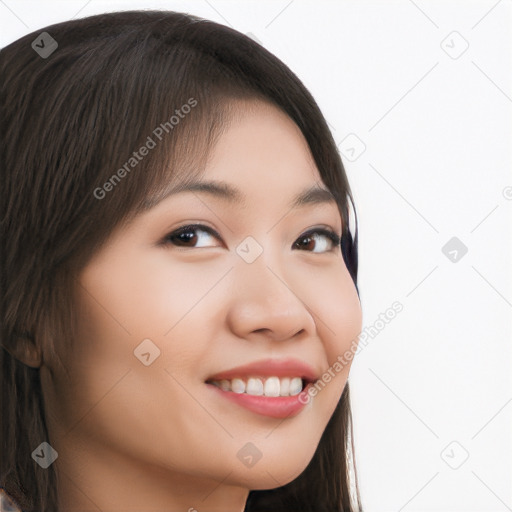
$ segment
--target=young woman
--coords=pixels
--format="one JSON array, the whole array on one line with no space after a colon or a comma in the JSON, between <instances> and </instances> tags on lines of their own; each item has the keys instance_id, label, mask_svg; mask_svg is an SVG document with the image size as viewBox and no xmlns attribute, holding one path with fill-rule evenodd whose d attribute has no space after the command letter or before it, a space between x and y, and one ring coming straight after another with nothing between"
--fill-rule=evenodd
<instances>
[{"instance_id":1,"label":"young woman","mask_svg":"<svg viewBox=\"0 0 512 512\"><path fill-rule=\"evenodd\" d=\"M2 146L2 284L1 391L2 395L0 482L5 498L24 511L189 511L206 512L306 511L347 512L361 509L355 478L350 478L351 428L348 373L362 323L357 284L357 238L348 229L351 193L339 154L325 120L307 89L282 62L248 37L226 27L189 15L163 11L131 11L100 15L53 25L17 40L1 51L3 141Z\"/></svg>"}]
</instances>

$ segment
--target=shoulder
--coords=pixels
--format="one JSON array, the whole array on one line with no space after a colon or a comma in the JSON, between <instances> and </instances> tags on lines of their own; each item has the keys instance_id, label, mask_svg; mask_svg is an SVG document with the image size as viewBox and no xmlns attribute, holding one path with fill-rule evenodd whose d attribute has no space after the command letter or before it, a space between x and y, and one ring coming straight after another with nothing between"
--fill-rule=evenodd
<instances>
[{"instance_id":1,"label":"shoulder","mask_svg":"<svg viewBox=\"0 0 512 512\"><path fill-rule=\"evenodd\" d=\"M3 488L0 488L0 510L3 512L22 512L21 508L19 508L9 496Z\"/></svg>"}]
</instances>

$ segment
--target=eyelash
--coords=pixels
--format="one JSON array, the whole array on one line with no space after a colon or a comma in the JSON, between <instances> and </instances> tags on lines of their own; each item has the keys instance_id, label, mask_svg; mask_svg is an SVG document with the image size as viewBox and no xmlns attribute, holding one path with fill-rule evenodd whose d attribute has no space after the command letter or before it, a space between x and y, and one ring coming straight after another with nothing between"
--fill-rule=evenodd
<instances>
[{"instance_id":1,"label":"eyelash","mask_svg":"<svg viewBox=\"0 0 512 512\"><path fill-rule=\"evenodd\" d=\"M174 245L179 248L193 248L195 247L177 246L171 239L185 233L198 230L206 232L218 239L220 241L221 237L214 229L202 224L191 224L189 225L185 225L178 228L165 237L162 243L165 245ZM302 240L306 238L311 237L316 234L324 236L332 242L333 247L329 250L318 253L320 254L332 252L340 246L341 242L341 237L332 230L324 228L313 228L300 235L298 239L294 243L294 247L298 240ZM307 251L313 253L315 251Z\"/></svg>"}]
</instances>

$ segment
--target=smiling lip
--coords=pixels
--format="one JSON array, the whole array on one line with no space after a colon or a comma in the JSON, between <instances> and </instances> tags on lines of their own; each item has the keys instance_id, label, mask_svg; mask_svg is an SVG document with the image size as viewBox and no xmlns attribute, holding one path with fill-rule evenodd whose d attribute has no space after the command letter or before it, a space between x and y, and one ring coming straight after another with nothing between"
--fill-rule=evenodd
<instances>
[{"instance_id":1,"label":"smiling lip","mask_svg":"<svg viewBox=\"0 0 512 512\"><path fill-rule=\"evenodd\" d=\"M311 366L297 359L267 359L228 370L213 375L206 380L206 384L222 396L235 403L255 413L276 418L282 418L293 417L300 413L308 402L307 397L309 387L319 378ZM251 395L244 393L237 393L230 391L225 391L211 383L211 381L229 380L234 378L261 377L272 377L270 376L285 377L301 377L307 384L299 394L292 396L269 397L262 395Z\"/></svg>"},{"instance_id":2,"label":"smiling lip","mask_svg":"<svg viewBox=\"0 0 512 512\"><path fill-rule=\"evenodd\" d=\"M269 397L262 395L251 395L243 393L241 394L229 391L225 391L212 384L206 384L215 392L235 403L255 413L276 418L282 418L293 417L300 413L308 402L308 388L313 385L309 382L306 387L297 395L293 396L277 397Z\"/></svg>"},{"instance_id":3,"label":"smiling lip","mask_svg":"<svg viewBox=\"0 0 512 512\"><path fill-rule=\"evenodd\" d=\"M268 377L274 376L281 377L300 377L309 383L318 380L319 377L310 365L297 359L271 359L263 360L241 366L225 371L216 374L208 377L207 381L227 379L228 380L238 377L259 377L257 376Z\"/></svg>"}]
</instances>

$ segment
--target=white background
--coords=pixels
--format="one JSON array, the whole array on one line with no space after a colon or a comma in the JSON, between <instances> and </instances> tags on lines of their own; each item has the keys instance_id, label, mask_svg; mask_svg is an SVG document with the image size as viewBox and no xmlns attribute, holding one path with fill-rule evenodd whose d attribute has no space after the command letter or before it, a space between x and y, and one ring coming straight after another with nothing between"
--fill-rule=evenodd
<instances>
[{"instance_id":1,"label":"white background","mask_svg":"<svg viewBox=\"0 0 512 512\"><path fill-rule=\"evenodd\" d=\"M36 2L7 0L0 2L1 46L52 23L107 11L158 8L189 12L253 34L264 46L285 62L304 82L318 102L338 143L355 197L359 223L360 253L359 283L365 328L372 325L396 300L402 302L404 310L376 334L356 356L351 375L357 465L363 502L366 512L397 511L512 511L512 321L512 243L511 234L512 202L512 0L468 1L265 1L40 1ZM458 249L446 257L441 248L454 236L469 249L465 255Z\"/></svg>"}]
</instances>

